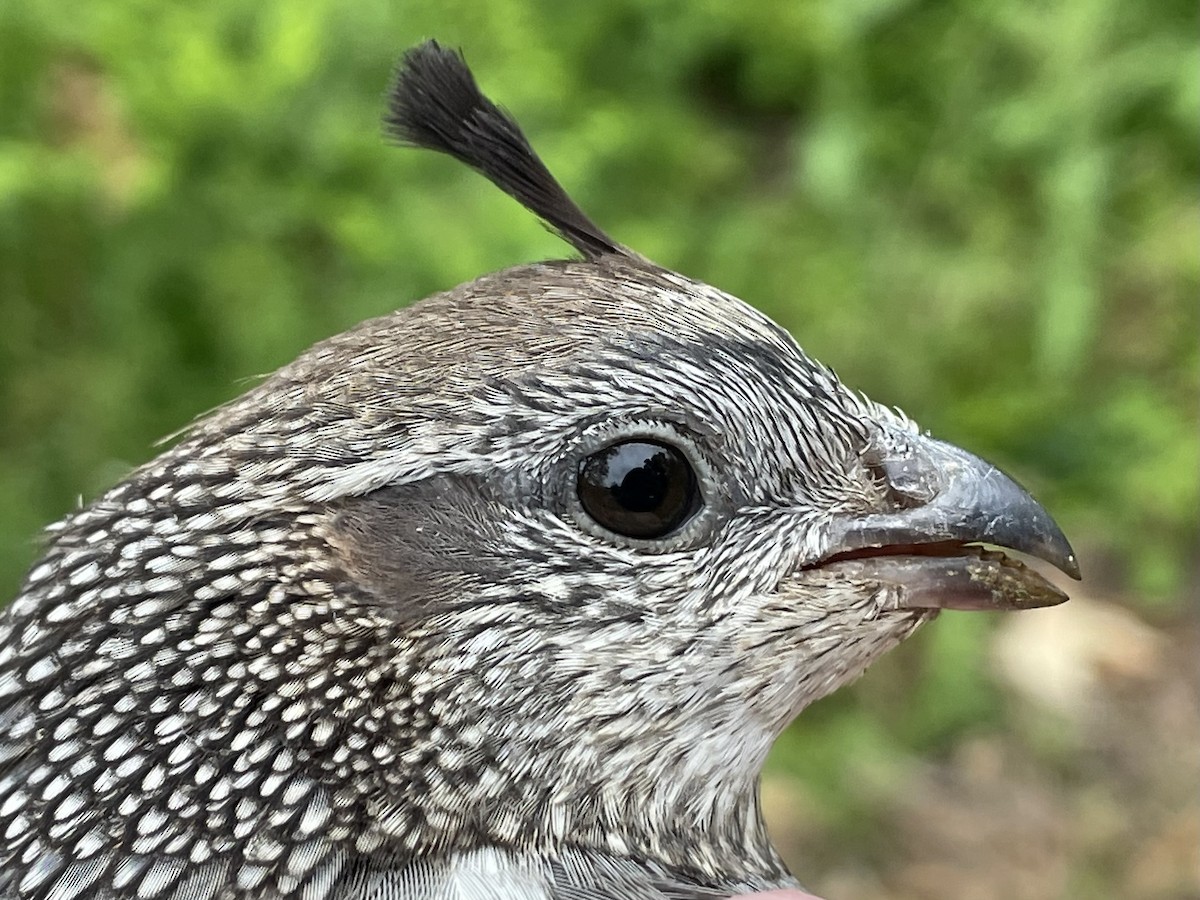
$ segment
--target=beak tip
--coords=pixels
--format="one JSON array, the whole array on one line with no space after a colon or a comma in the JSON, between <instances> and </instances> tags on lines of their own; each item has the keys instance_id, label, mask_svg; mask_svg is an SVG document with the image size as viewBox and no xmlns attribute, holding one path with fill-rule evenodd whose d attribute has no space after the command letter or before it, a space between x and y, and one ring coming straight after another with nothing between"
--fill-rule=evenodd
<instances>
[{"instance_id":1,"label":"beak tip","mask_svg":"<svg viewBox=\"0 0 1200 900\"><path fill-rule=\"evenodd\" d=\"M1047 515L1048 525L1043 532L1044 536L1040 542L1042 552L1034 554L1053 565L1072 579L1078 581L1082 580L1081 570L1077 554L1060 528ZM1024 550L1020 546L1013 549Z\"/></svg>"}]
</instances>

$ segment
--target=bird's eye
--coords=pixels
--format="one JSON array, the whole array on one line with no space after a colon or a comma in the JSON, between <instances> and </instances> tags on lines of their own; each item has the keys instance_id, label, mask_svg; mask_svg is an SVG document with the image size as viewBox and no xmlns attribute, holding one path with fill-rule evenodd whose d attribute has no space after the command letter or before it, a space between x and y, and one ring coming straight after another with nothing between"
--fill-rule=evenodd
<instances>
[{"instance_id":1,"label":"bird's eye","mask_svg":"<svg viewBox=\"0 0 1200 900\"><path fill-rule=\"evenodd\" d=\"M612 444L585 458L579 465L577 487L578 497L585 512L596 522L610 531L631 538L650 539L662 537L676 530L700 508L701 499L697 478L687 457L675 446L649 439L637 439Z\"/></svg>"}]
</instances>

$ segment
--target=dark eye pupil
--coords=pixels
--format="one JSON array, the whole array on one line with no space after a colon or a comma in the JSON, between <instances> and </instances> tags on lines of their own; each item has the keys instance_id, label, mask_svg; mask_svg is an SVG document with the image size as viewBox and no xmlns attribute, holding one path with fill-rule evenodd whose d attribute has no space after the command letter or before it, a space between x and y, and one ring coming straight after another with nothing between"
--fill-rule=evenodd
<instances>
[{"instance_id":1,"label":"dark eye pupil","mask_svg":"<svg viewBox=\"0 0 1200 900\"><path fill-rule=\"evenodd\" d=\"M635 538L656 538L670 533L684 523L700 505L700 495L692 467L681 451L665 443L644 439L616 443L589 456L580 465L577 489L583 509L599 524L616 533Z\"/></svg>"}]
</instances>

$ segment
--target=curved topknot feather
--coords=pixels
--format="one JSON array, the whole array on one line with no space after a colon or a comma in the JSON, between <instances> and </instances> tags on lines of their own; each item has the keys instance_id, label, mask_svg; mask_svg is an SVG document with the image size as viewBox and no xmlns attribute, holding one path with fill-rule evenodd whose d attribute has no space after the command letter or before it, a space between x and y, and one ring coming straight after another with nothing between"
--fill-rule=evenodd
<instances>
[{"instance_id":1,"label":"curved topknot feather","mask_svg":"<svg viewBox=\"0 0 1200 900\"><path fill-rule=\"evenodd\" d=\"M430 40L405 52L389 95L384 122L386 133L404 144L445 153L472 167L537 215L586 258L628 253L584 214L541 161L513 118L482 94L461 54Z\"/></svg>"}]
</instances>

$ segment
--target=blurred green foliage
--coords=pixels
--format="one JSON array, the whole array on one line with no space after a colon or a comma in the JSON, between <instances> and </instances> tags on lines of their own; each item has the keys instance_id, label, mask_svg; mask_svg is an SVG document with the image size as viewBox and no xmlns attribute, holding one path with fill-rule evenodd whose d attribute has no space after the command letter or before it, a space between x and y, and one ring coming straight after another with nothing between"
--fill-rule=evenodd
<instances>
[{"instance_id":1,"label":"blurred green foliage","mask_svg":"<svg viewBox=\"0 0 1200 900\"><path fill-rule=\"evenodd\" d=\"M513 110L554 172L603 228L653 259L747 298L789 327L807 349L877 399L902 406L927 427L1014 470L1048 503L1082 552L1085 573L1165 622L1181 614L1195 559L1200 470L1196 417L1200 386L1200 221L1195 213L1200 84L1192 2L829 0L825 2L546 2L209 0L191 3L20 1L0 10L0 597L13 595L41 528L151 455L153 443L322 337L493 269L565 252L557 241L485 181L444 158L386 147L380 136L381 95L399 51L429 35L463 48L486 90ZM804 716L803 735L782 748L783 764L802 768L845 816L892 744L933 752L948 735L1002 719L1003 705L979 665L989 619L951 616L883 664L892 672L852 707L837 697Z\"/></svg>"}]
</instances>

